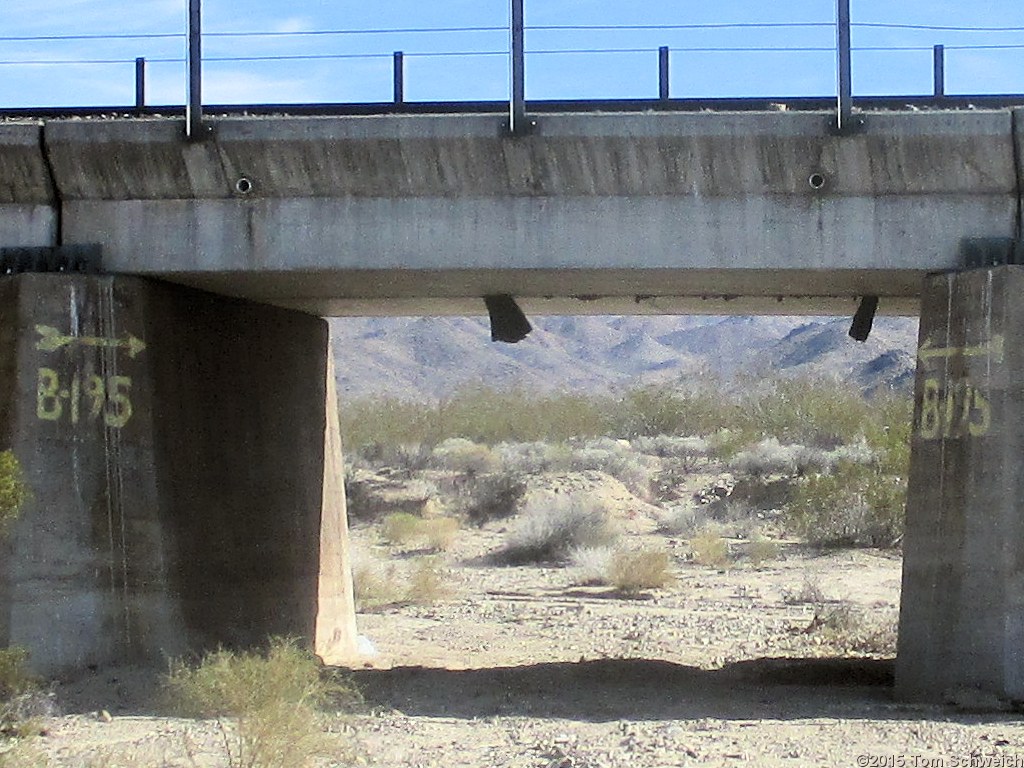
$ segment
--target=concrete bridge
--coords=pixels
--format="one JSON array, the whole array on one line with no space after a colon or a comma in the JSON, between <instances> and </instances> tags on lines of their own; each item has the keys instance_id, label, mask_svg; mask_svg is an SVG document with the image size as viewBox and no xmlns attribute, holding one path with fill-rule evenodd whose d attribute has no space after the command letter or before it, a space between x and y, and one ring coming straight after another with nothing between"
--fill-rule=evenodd
<instances>
[{"instance_id":1,"label":"concrete bridge","mask_svg":"<svg viewBox=\"0 0 1024 768\"><path fill-rule=\"evenodd\" d=\"M951 687L977 686L1004 698L1024 700L1024 528L1018 466L1024 443L1017 327L1024 176L1024 109L866 112L856 129L836 134L833 115L780 109L769 112L545 113L529 135L507 135L500 114L212 117L200 139L187 141L179 118L22 118L0 123L0 256L12 274L0 279L1 447L12 447L24 466L35 497L5 542L0 573L0 642L28 645L41 672L174 653L218 643L245 645L273 633L308 635L327 659L343 659L353 653L354 624L333 384L324 315L482 313L484 295L511 295L533 313L853 313L863 297L877 297L882 313L922 314L923 354L919 368L898 671L899 690L909 698L940 699ZM75 260L100 274L35 274Z\"/></svg>"}]
</instances>

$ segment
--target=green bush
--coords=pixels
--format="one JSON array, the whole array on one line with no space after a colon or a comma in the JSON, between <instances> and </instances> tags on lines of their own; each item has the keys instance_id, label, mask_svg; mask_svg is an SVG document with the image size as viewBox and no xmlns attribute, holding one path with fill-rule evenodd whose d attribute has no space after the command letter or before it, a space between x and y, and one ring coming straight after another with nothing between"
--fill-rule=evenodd
<instances>
[{"instance_id":1,"label":"green bush","mask_svg":"<svg viewBox=\"0 0 1024 768\"><path fill-rule=\"evenodd\" d=\"M850 463L840 463L832 474L817 474L806 477L796 487L793 500L784 511L784 520L789 531L815 546L859 546L890 547L898 543L903 531L907 478L880 473L876 468Z\"/></svg>"},{"instance_id":2,"label":"green bush","mask_svg":"<svg viewBox=\"0 0 1024 768\"><path fill-rule=\"evenodd\" d=\"M17 517L29 496L28 488L24 482L21 466L11 450L0 451L0 536L4 535Z\"/></svg>"},{"instance_id":3,"label":"green bush","mask_svg":"<svg viewBox=\"0 0 1024 768\"><path fill-rule=\"evenodd\" d=\"M316 756L324 751L325 743L318 710L328 702L352 704L358 700L355 689L337 679L331 680L324 676L319 660L292 640L274 638L265 654L220 650L209 653L195 667L180 661L173 662L164 684L168 701L175 714L187 717L229 719L221 722L228 762L232 766L251 768L292 768L311 765Z\"/></svg>"}]
</instances>

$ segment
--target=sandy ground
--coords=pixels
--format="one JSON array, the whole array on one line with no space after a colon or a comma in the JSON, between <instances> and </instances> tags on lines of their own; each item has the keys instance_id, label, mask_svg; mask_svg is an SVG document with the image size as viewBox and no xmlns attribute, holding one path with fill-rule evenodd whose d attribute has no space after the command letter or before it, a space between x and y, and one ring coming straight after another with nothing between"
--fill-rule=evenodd
<instances>
[{"instance_id":1,"label":"sandy ground","mask_svg":"<svg viewBox=\"0 0 1024 768\"><path fill-rule=\"evenodd\" d=\"M480 556L500 543L501 525L459 533L455 548L445 555L452 596L434 604L385 607L359 616L360 632L372 641L378 653L353 675L367 701L364 712L329 718L331 747L319 765L349 765L347 750L356 749L356 764L412 768L472 767L575 768L750 765L765 766L891 766L1024 765L1024 729L1020 715L905 705L892 700L892 653L850 648L849 639L817 630L812 619L821 606L852 605L859 627L890 627L899 605L900 560L890 552L856 551L816 554L789 543L779 559L756 567L742 562L724 571L687 561L687 543L647 531L632 536L671 549L678 582L671 588L628 598L605 587L577 587L570 570L556 567L500 567L484 564ZM80 766L227 766L219 724L156 717L153 673L125 669L99 671L55 687L56 700L67 714L42 720L44 735L29 742L18 759L25 765ZM372 527L354 530L355 545L368 549L380 546ZM818 587L826 602L817 606L797 600L807 584Z\"/></svg>"}]
</instances>

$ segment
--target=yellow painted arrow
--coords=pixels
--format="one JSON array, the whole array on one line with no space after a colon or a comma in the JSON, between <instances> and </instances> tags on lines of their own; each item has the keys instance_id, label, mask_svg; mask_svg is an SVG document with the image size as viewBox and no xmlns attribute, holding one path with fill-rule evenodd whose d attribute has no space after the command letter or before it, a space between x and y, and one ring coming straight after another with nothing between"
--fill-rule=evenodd
<instances>
[{"instance_id":1,"label":"yellow painted arrow","mask_svg":"<svg viewBox=\"0 0 1024 768\"><path fill-rule=\"evenodd\" d=\"M100 348L123 348L127 350L130 357L134 359L137 355L146 349L146 343L133 335L129 334L122 339L90 336L73 336L61 334L59 330L51 326L43 325L36 325L35 330L39 333L41 338L36 342L36 348L45 351L54 351L75 344Z\"/></svg>"},{"instance_id":2,"label":"yellow painted arrow","mask_svg":"<svg viewBox=\"0 0 1024 768\"><path fill-rule=\"evenodd\" d=\"M972 357L984 356L989 357L996 363L1002 363L1004 356L1004 336L1000 334L994 334L988 342L971 346L953 347L942 347L934 346L932 341L927 338L918 351L918 356L922 362L927 362L935 358L945 358L957 356Z\"/></svg>"}]
</instances>

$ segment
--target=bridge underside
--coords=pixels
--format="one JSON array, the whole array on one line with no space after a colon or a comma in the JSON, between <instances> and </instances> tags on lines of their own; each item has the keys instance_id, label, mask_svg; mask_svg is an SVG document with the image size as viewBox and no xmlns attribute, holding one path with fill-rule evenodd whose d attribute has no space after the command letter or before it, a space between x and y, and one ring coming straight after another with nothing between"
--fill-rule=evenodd
<instances>
[{"instance_id":1,"label":"bridge underside","mask_svg":"<svg viewBox=\"0 0 1024 768\"><path fill-rule=\"evenodd\" d=\"M481 296L492 294L512 294L528 315L687 314L740 315L852 315L861 296L880 296L880 314L916 316L920 307L919 292L924 273L907 270L848 270L841 274L826 270L697 269L620 269L442 270L365 270L338 272L212 273L167 273L164 279L220 294L237 296L323 316L425 316L486 314Z\"/></svg>"}]
</instances>

